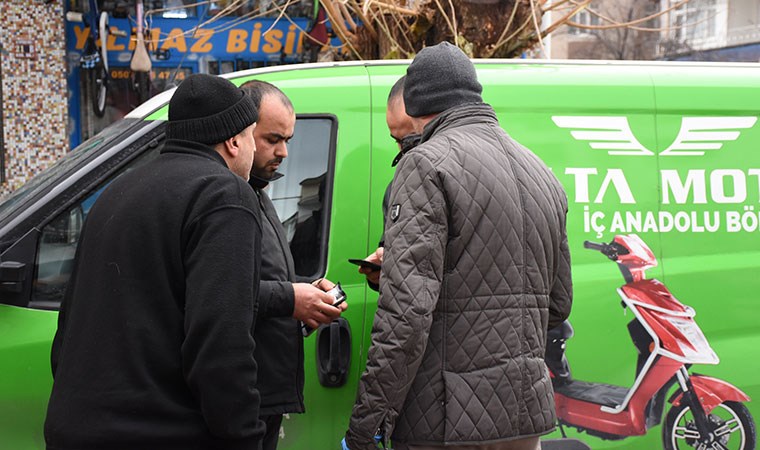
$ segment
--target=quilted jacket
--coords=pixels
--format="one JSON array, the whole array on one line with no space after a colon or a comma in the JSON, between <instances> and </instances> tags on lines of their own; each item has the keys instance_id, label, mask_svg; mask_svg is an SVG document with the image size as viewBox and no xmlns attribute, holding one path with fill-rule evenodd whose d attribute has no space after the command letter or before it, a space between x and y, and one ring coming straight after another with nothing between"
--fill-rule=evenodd
<instances>
[{"instance_id":1,"label":"quilted jacket","mask_svg":"<svg viewBox=\"0 0 760 450\"><path fill-rule=\"evenodd\" d=\"M349 449L373 449L372 438L379 430L397 442L434 445L491 443L544 434L554 429L555 418L552 385L543 359L547 328L561 323L570 313L572 294L570 262L565 226L568 198L555 176L534 154L510 138L500 127L493 110L487 103L461 105L445 111L426 126L419 146L405 154L392 181L391 204L388 212L380 297L372 332L372 342L346 439Z\"/></svg>"}]
</instances>

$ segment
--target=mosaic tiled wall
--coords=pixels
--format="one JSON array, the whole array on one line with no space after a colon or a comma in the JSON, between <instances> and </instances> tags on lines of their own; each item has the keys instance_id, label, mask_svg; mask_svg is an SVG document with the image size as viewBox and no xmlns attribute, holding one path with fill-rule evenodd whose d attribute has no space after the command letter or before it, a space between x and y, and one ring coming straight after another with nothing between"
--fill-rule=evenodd
<instances>
[{"instance_id":1,"label":"mosaic tiled wall","mask_svg":"<svg viewBox=\"0 0 760 450\"><path fill-rule=\"evenodd\" d=\"M65 40L63 2L58 0L47 3L43 0L0 0L0 75L2 79L2 125L5 156L5 181L0 187L0 198L20 186L29 178L48 166L68 151L67 125L68 121L65 57Z\"/></svg>"}]
</instances>

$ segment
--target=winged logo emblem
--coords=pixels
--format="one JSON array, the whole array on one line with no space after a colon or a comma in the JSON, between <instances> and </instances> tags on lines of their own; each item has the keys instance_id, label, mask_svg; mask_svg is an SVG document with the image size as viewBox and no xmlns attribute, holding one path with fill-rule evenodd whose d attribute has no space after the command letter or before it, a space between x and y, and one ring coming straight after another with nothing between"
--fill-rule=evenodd
<instances>
[{"instance_id":1,"label":"winged logo emblem","mask_svg":"<svg viewBox=\"0 0 760 450\"><path fill-rule=\"evenodd\" d=\"M609 155L650 156L656 154L640 143L632 132L627 116L553 116L552 119L558 127L572 130L571 134L576 140L587 141L592 149L607 150ZM753 127L757 121L757 116L740 116L738 117L683 117L678 135L669 147L660 152L660 156L703 156L707 150L719 150L725 142L738 139L741 133L739 130Z\"/></svg>"}]
</instances>

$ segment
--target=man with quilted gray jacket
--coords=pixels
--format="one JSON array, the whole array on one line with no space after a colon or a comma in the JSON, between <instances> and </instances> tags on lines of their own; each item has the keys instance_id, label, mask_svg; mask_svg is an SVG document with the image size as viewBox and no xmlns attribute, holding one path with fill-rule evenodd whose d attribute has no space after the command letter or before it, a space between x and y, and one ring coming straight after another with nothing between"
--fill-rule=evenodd
<instances>
[{"instance_id":1,"label":"man with quilted gray jacket","mask_svg":"<svg viewBox=\"0 0 760 450\"><path fill-rule=\"evenodd\" d=\"M375 435L386 441L392 439L395 450L455 449L538 450L540 436L553 430L556 422L551 381L543 359L547 330L565 320L571 311L572 287L566 228L567 198L562 186L541 160L502 131L492 108L483 102L474 66L461 50L446 42L421 50L408 68L403 94L407 112L422 135L420 144L405 155L394 174L385 233L385 247L377 314L374 321L366 371L362 376L344 447L353 450L375 449Z\"/></svg>"}]
</instances>

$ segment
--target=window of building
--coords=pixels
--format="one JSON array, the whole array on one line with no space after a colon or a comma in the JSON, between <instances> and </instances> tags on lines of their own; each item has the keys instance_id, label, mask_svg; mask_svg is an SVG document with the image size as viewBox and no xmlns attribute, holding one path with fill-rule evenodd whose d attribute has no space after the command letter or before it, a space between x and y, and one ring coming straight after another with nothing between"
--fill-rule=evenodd
<instances>
[{"instance_id":1,"label":"window of building","mask_svg":"<svg viewBox=\"0 0 760 450\"><path fill-rule=\"evenodd\" d=\"M600 24L600 20L598 16L584 9L571 18L572 21L576 23L584 25L595 26ZM572 27L568 27L568 33L573 35L588 34L593 32L593 30L575 27L570 26Z\"/></svg>"},{"instance_id":2,"label":"window of building","mask_svg":"<svg viewBox=\"0 0 760 450\"><path fill-rule=\"evenodd\" d=\"M717 0L690 0L690 1L673 11L671 15L671 25L673 28L673 38L677 41L695 41L711 39L715 37L717 31L718 9L719 5Z\"/></svg>"}]
</instances>

